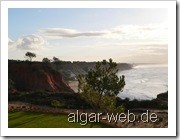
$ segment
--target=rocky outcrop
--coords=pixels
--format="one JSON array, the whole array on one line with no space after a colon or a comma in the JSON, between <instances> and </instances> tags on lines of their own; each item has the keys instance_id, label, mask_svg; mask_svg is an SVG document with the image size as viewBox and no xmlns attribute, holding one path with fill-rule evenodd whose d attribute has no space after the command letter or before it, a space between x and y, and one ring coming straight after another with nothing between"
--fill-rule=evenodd
<instances>
[{"instance_id":1,"label":"rocky outcrop","mask_svg":"<svg viewBox=\"0 0 180 140\"><path fill-rule=\"evenodd\" d=\"M168 98L168 91L157 95L157 99L162 100L166 100L167 102Z\"/></svg>"},{"instance_id":2,"label":"rocky outcrop","mask_svg":"<svg viewBox=\"0 0 180 140\"><path fill-rule=\"evenodd\" d=\"M8 72L8 79L12 80L14 84L14 88L18 90L16 91L39 91L58 92L74 92L65 82L61 74L53 69L47 64L36 62L14 62L9 61Z\"/></svg>"}]
</instances>

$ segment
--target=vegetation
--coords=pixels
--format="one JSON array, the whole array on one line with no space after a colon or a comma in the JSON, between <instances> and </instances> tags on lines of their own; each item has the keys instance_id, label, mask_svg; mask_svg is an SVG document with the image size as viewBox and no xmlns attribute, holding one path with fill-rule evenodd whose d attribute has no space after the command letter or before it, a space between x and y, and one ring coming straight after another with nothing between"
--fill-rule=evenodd
<instances>
[{"instance_id":1,"label":"vegetation","mask_svg":"<svg viewBox=\"0 0 180 140\"><path fill-rule=\"evenodd\" d=\"M24 55L29 58L30 61L32 61L32 58L36 57L36 54L31 52L28 52Z\"/></svg>"},{"instance_id":2,"label":"vegetation","mask_svg":"<svg viewBox=\"0 0 180 140\"><path fill-rule=\"evenodd\" d=\"M129 98L123 99L122 99L119 97L116 98L117 106L123 105L124 106L126 110L135 109L168 109L168 90L167 92L158 94L157 97L157 98L150 100L136 100L138 99L131 100L127 99Z\"/></svg>"},{"instance_id":3,"label":"vegetation","mask_svg":"<svg viewBox=\"0 0 180 140\"><path fill-rule=\"evenodd\" d=\"M87 128L91 125L89 124L88 124L84 126L80 125L80 123L69 123L68 120L68 116L66 115L48 114L44 113L26 112L9 112L8 115L8 127L11 128ZM107 126L97 123L94 126L94 127L99 128L107 127Z\"/></svg>"},{"instance_id":4,"label":"vegetation","mask_svg":"<svg viewBox=\"0 0 180 140\"><path fill-rule=\"evenodd\" d=\"M79 94L69 93L57 93L53 94L48 92L41 91L37 92L32 92L31 93L27 92L19 92L15 94L10 94L8 95L9 101L18 101L25 102L33 104L47 106L52 107L52 103L55 100L59 101L61 105L59 106L57 106L57 108L76 109L92 109L91 104L86 101L86 100L81 98ZM114 101L114 97L109 98L107 95L108 98L108 101L105 102L101 104L100 103L102 111L103 110L107 110L109 106L109 110L111 110L112 112L111 106L112 108L114 103L116 103L116 108L127 109L125 110L132 109L142 109L140 108L149 109L168 109L168 105L167 98L163 100L159 98L158 98L151 100L139 100L141 101L135 100L137 99L130 101L127 97L126 99L122 99L118 97L115 98L117 100L115 101ZM105 104L106 102L106 104L103 109L103 107L102 105ZM111 103L112 103L112 106L109 105L107 105ZM162 94L168 94L166 93L168 92L164 93ZM93 94L88 94L89 96Z\"/></svg>"},{"instance_id":5,"label":"vegetation","mask_svg":"<svg viewBox=\"0 0 180 140\"><path fill-rule=\"evenodd\" d=\"M92 62L76 61L71 62L69 61L63 61L58 59L60 58L55 57L55 62L53 58L51 62L51 59L49 58L43 58L42 62L34 61L30 63L34 65L39 65L41 68L41 65L43 65L47 67L50 67L56 71L61 72L63 78L66 82L71 81L77 80L77 75L82 74L87 74L87 72L95 67L96 62ZM132 68L133 66L133 65L125 63L121 63L119 64L118 65L118 69L121 70L127 70ZM8 63L20 65L20 64L27 63L26 61L14 60L8 60ZM50 59L50 63L49 61Z\"/></svg>"},{"instance_id":6,"label":"vegetation","mask_svg":"<svg viewBox=\"0 0 180 140\"><path fill-rule=\"evenodd\" d=\"M53 62L56 63L60 63L62 61L60 59L54 56L53 58Z\"/></svg>"},{"instance_id":7,"label":"vegetation","mask_svg":"<svg viewBox=\"0 0 180 140\"><path fill-rule=\"evenodd\" d=\"M161 100L168 101L168 91L164 93L162 93L157 95L157 99Z\"/></svg>"},{"instance_id":8,"label":"vegetation","mask_svg":"<svg viewBox=\"0 0 180 140\"><path fill-rule=\"evenodd\" d=\"M10 91L14 88L14 84L16 84L12 81L14 80L8 79L8 91Z\"/></svg>"},{"instance_id":9,"label":"vegetation","mask_svg":"<svg viewBox=\"0 0 180 140\"><path fill-rule=\"evenodd\" d=\"M46 63L50 63L51 61L51 60L47 58L44 58L43 57L42 62Z\"/></svg>"},{"instance_id":10,"label":"vegetation","mask_svg":"<svg viewBox=\"0 0 180 140\"><path fill-rule=\"evenodd\" d=\"M62 73L62 77L68 80L75 80L76 75L79 75L77 80L79 81L79 94L71 93L55 93L44 91L38 91L24 92L24 90L21 91L16 88L18 83L14 79L13 72L9 72L8 86L9 92L8 99L11 103L11 101L18 101L37 105L53 107L58 110L58 108L73 109L93 109L94 114L99 111L103 113L107 112L120 113L130 109L168 109L168 93L163 93L157 96L157 98L152 100L144 100L140 101L136 100L122 99L117 96L123 89L125 85L125 76L117 76L118 69L121 65L114 63L111 58L109 61L104 60L101 62L72 62L62 61L55 57L53 57L53 61L47 58L43 58L42 62L31 62L31 64L30 71L35 72L37 76L47 70L47 71L57 75L57 71ZM9 112L9 127L36 128L49 128L62 127L66 128L73 127L71 128L81 127L92 127L94 124L94 127L104 127L103 125L97 124L92 123L85 126L82 126L78 123L71 123L67 122L67 115L63 115L29 112ZM29 63L25 61L18 61L10 60L8 61L14 68L18 68L16 64L25 64L29 65ZM29 59L31 61L33 57L37 57L35 53L33 56L31 52L27 52L26 55ZM23 82L19 82L19 83L23 88ZM72 72L74 75L72 78ZM17 71L19 69L14 69ZM18 76L15 78L19 78Z\"/></svg>"},{"instance_id":11,"label":"vegetation","mask_svg":"<svg viewBox=\"0 0 180 140\"><path fill-rule=\"evenodd\" d=\"M119 77L117 76L118 68L116 63L111 60L113 59L109 59L109 62L105 60L104 60L101 62L97 62L94 68L88 71L87 74L78 76L78 81L79 83L78 88L80 96L89 103L92 107L94 111L94 113L97 113L99 109L100 110L106 112L117 112L119 113L124 111L124 107L122 106L116 107L116 98L120 91L121 92L122 91L125 85L125 76L123 75ZM91 127L93 126L92 124Z\"/></svg>"},{"instance_id":12,"label":"vegetation","mask_svg":"<svg viewBox=\"0 0 180 140\"><path fill-rule=\"evenodd\" d=\"M125 85L125 76L123 75L119 77L117 75L118 70L117 65L116 63L111 60L113 59L109 59L109 62L105 60L104 60L101 62L97 62L95 68L88 71L89 72L85 75L79 75L78 78L79 85L78 86L79 92L83 98L87 100L93 107L95 110L99 109L106 104L106 106L108 101L108 106L116 106L112 104L114 104L115 98L119 93L121 91L122 91ZM104 105L101 104L104 103Z\"/></svg>"},{"instance_id":13,"label":"vegetation","mask_svg":"<svg viewBox=\"0 0 180 140\"><path fill-rule=\"evenodd\" d=\"M76 109L90 109L91 107L85 100L81 99L79 95L78 94L70 93L53 93L41 91L37 91L35 92L18 92L15 94L9 94L8 96L8 100L11 101L15 101L26 102L31 104L47 106L52 107L52 106L56 108L64 108L69 109L67 108ZM58 102L60 103L57 103Z\"/></svg>"},{"instance_id":14,"label":"vegetation","mask_svg":"<svg viewBox=\"0 0 180 140\"><path fill-rule=\"evenodd\" d=\"M51 101L51 106L56 107L54 108L61 107L65 106L65 104L60 102L61 101L56 100L52 100L54 101Z\"/></svg>"}]
</instances>

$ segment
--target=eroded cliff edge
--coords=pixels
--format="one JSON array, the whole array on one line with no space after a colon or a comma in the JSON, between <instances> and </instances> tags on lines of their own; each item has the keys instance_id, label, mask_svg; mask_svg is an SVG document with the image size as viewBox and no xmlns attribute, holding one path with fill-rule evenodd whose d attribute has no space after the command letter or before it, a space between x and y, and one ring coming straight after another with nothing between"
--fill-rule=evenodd
<instances>
[{"instance_id":1,"label":"eroded cliff edge","mask_svg":"<svg viewBox=\"0 0 180 140\"><path fill-rule=\"evenodd\" d=\"M63 79L62 74L59 72L55 70L50 66L46 64L37 62L28 62L22 61L18 62L13 61L9 61L8 66L8 80L11 81L12 81L14 90L21 91L38 91L57 92L74 92Z\"/></svg>"}]
</instances>

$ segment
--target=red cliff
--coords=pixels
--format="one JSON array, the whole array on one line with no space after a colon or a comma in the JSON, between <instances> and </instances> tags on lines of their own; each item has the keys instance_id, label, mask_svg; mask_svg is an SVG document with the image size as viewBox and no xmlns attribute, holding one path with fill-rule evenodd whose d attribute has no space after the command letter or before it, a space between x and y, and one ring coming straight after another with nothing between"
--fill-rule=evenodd
<instances>
[{"instance_id":1,"label":"red cliff","mask_svg":"<svg viewBox=\"0 0 180 140\"><path fill-rule=\"evenodd\" d=\"M15 88L19 91L39 91L58 92L74 92L65 82L62 77L61 73L58 72L54 70L47 64L36 62L9 62L8 71L8 79L11 79L14 83Z\"/></svg>"}]
</instances>

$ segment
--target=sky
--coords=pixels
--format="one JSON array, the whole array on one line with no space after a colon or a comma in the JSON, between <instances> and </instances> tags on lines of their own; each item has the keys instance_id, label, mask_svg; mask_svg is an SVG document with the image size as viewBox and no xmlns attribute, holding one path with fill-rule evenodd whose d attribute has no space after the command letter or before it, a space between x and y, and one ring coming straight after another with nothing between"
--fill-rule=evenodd
<instances>
[{"instance_id":1,"label":"sky","mask_svg":"<svg viewBox=\"0 0 180 140\"><path fill-rule=\"evenodd\" d=\"M47 8L43 9L39 8L31 9L33 8L9 8L8 13L8 36L9 40L8 45L8 59L14 59L25 60L25 53L28 51L36 53L37 57L33 60L40 61L45 57L52 59L53 56L57 57L61 60L68 61L99 61L111 58L116 62L137 63L147 63L168 64L168 9L138 8L133 9L123 8L114 9L102 8L93 9L95 8L70 8L72 9L65 8L51 9Z\"/></svg>"}]
</instances>

